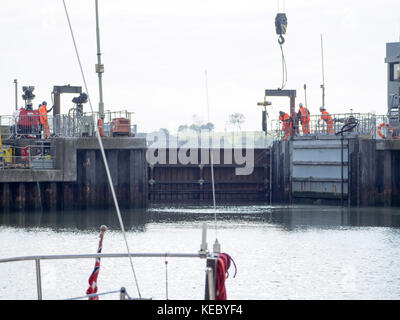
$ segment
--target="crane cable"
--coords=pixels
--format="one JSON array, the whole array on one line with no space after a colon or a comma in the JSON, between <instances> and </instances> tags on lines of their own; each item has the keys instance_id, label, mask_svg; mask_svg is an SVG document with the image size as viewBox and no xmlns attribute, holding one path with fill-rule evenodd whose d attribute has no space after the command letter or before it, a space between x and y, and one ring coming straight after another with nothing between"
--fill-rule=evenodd
<instances>
[{"instance_id":1,"label":"crane cable","mask_svg":"<svg viewBox=\"0 0 400 320\"><path fill-rule=\"evenodd\" d=\"M285 85L286 87L287 79L287 69L285 57L283 50L282 42L281 44L279 41L278 39L278 41L280 46L281 53L282 59L282 84L281 89L284 89Z\"/></svg>"},{"instance_id":2,"label":"crane cable","mask_svg":"<svg viewBox=\"0 0 400 320\"><path fill-rule=\"evenodd\" d=\"M126 236L125 230L120 211L118 203L113 185L111 176L104 149L98 128L96 131L96 136L98 140L100 147L101 153L103 157L105 167L107 175L113 198L119 221L127 249L131 267L139 297L140 299L141 295L136 275ZM87 85L80 58L73 31L68 12L65 2L65 0L63 0L63 3L72 39L81 73L86 92L88 96L88 100L91 110L93 117L95 123L95 118L91 101Z\"/></svg>"}]
</instances>

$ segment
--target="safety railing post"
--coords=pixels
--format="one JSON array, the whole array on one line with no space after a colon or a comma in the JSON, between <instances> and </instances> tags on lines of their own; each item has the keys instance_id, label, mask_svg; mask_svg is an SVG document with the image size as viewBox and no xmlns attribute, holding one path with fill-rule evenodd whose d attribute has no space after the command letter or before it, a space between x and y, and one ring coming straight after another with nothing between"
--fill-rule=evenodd
<instances>
[{"instance_id":1,"label":"safety railing post","mask_svg":"<svg viewBox=\"0 0 400 320\"><path fill-rule=\"evenodd\" d=\"M217 259L215 258L208 258L207 261L206 271L205 292L205 300L215 300L216 296L216 277Z\"/></svg>"},{"instance_id":2,"label":"safety railing post","mask_svg":"<svg viewBox=\"0 0 400 320\"><path fill-rule=\"evenodd\" d=\"M35 259L36 265L36 270L37 286L37 290L38 300L42 300L42 295L41 278L40 261L40 259Z\"/></svg>"},{"instance_id":3,"label":"safety railing post","mask_svg":"<svg viewBox=\"0 0 400 320\"><path fill-rule=\"evenodd\" d=\"M120 300L126 300L126 291L125 287L121 287L120 292Z\"/></svg>"},{"instance_id":4,"label":"safety railing post","mask_svg":"<svg viewBox=\"0 0 400 320\"><path fill-rule=\"evenodd\" d=\"M209 266L206 270L207 277L208 283L208 291L206 288L206 293L205 300L214 300L216 299L215 294L215 284L213 280L214 276L213 273L213 269L210 267Z\"/></svg>"}]
</instances>

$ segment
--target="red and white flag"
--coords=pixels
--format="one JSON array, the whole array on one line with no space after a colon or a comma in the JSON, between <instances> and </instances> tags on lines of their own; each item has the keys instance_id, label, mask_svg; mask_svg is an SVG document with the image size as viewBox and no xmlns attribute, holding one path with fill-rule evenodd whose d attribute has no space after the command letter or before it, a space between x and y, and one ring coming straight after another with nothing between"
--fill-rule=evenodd
<instances>
[{"instance_id":1,"label":"red and white flag","mask_svg":"<svg viewBox=\"0 0 400 320\"><path fill-rule=\"evenodd\" d=\"M98 256L95 261L95 266L93 271L88 279L89 287L86 292L87 295L97 293L98 289L97 284L97 279L99 274L100 268L100 259ZM107 227L105 226L101 226L101 230L100 237L99 246L97 252L99 254L101 253L102 249L102 245L104 234L104 233L107 229ZM89 297L89 300L99 300L98 296L93 296L95 297Z\"/></svg>"}]
</instances>

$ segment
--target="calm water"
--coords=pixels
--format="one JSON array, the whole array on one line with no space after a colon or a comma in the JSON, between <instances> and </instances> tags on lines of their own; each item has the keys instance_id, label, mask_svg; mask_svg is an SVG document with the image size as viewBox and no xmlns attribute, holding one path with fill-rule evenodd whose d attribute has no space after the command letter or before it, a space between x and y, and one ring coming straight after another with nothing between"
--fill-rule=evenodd
<instances>
[{"instance_id":1,"label":"calm water","mask_svg":"<svg viewBox=\"0 0 400 320\"><path fill-rule=\"evenodd\" d=\"M334 207L298 206L222 206L217 209L217 230L215 230L212 207L154 207L147 210L124 212L123 217L131 252L175 252L196 253L200 247L202 222L209 224L208 237L209 249L217 236L223 251L231 254L238 267L237 278L228 277L226 284L229 299L400 299L400 209L369 208L348 210ZM115 212L91 212L68 212L60 213L0 214L0 258L35 255L95 253L98 245L98 227L105 223L109 228L104 238L103 253L127 252ZM65 299L84 295L88 286L87 281L94 265L94 259L42 261L43 299ZM168 294L170 299L202 299L204 295L204 277L205 261L201 259L168 258ZM36 299L36 278L34 261L0 264L0 299ZM133 262L142 296L157 299L166 299L166 278L164 258L134 258ZM102 259L98 283L100 292L117 290L124 285L132 297L138 296L128 258ZM118 299L117 294L101 299Z\"/></svg>"}]
</instances>

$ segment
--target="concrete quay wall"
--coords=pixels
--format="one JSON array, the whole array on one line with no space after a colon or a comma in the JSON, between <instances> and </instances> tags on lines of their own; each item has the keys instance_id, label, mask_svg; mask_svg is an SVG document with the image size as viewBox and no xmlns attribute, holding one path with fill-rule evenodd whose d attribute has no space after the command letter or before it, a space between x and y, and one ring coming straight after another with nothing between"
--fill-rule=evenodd
<instances>
[{"instance_id":1,"label":"concrete quay wall","mask_svg":"<svg viewBox=\"0 0 400 320\"><path fill-rule=\"evenodd\" d=\"M296 137L289 141L275 141L271 149L271 199L273 203L294 203L331 204L349 206L400 206L400 140L380 140L358 135L346 135L343 140L343 145L340 136L316 136Z\"/></svg>"},{"instance_id":2,"label":"concrete quay wall","mask_svg":"<svg viewBox=\"0 0 400 320\"><path fill-rule=\"evenodd\" d=\"M24 169L0 170L0 195L1 211L40 210L106 208L113 208L114 204L97 138L54 138L51 142L53 157L55 161L54 169L50 170L36 169ZM142 207L147 207L147 180L146 143L144 139L132 138L105 138L102 140L116 194L121 208Z\"/></svg>"}]
</instances>

